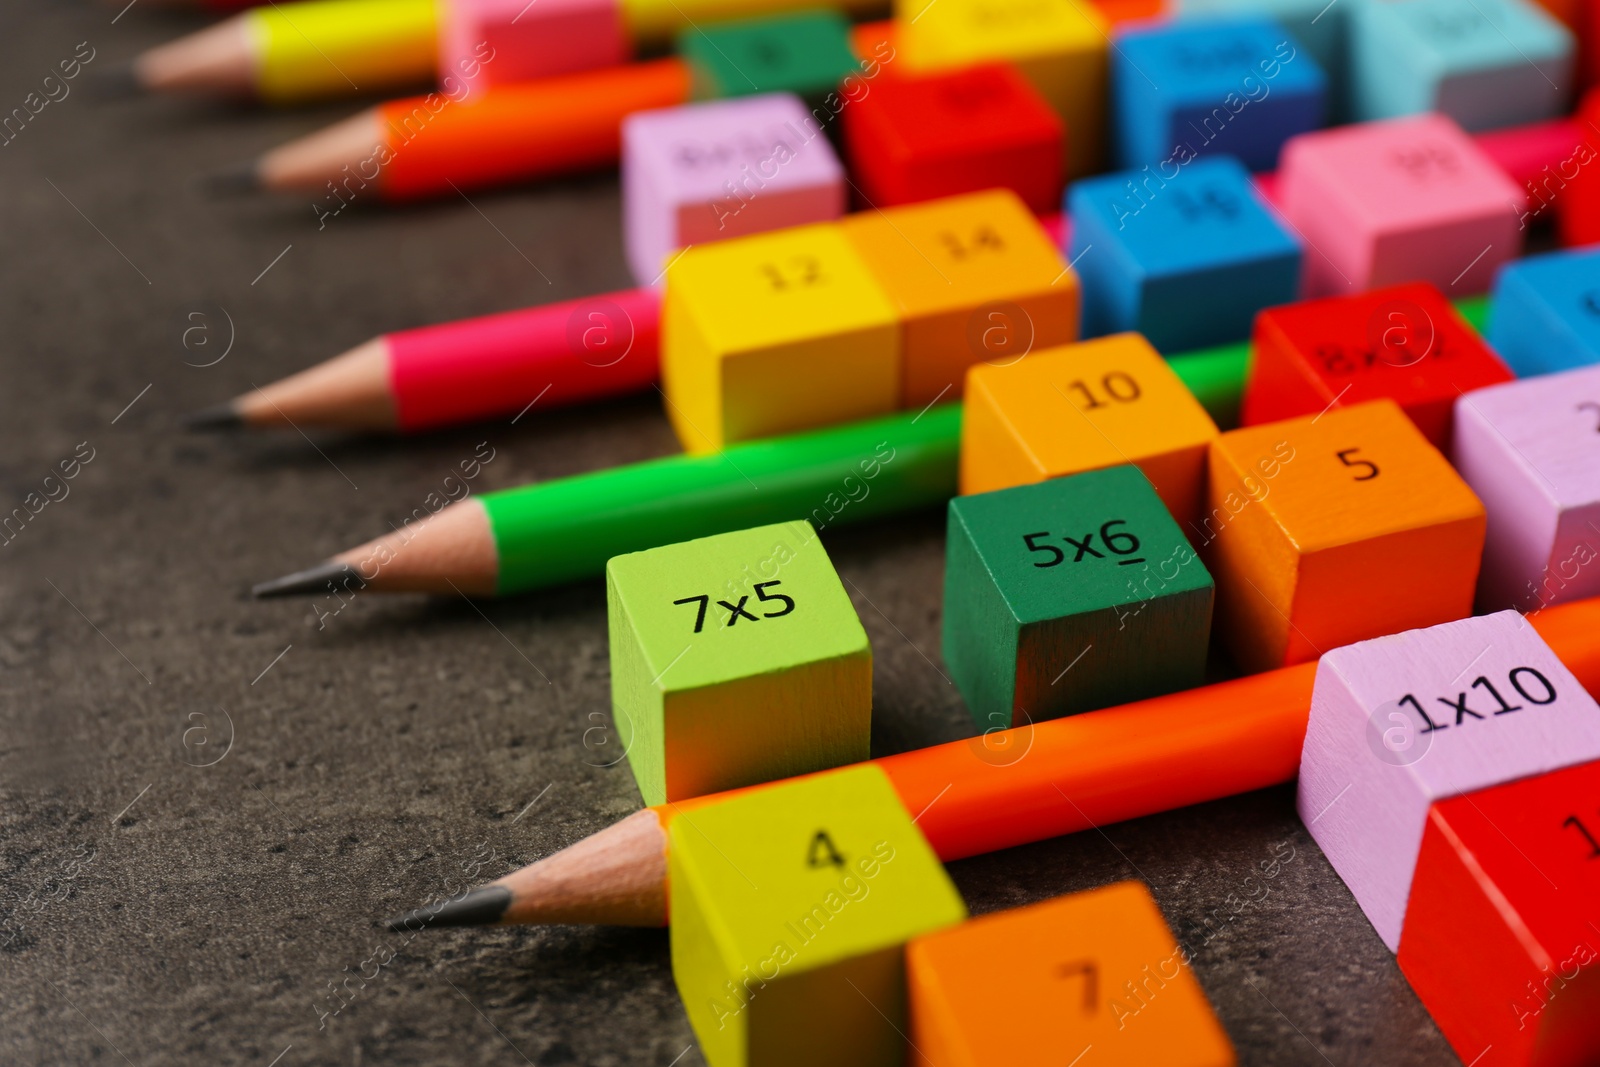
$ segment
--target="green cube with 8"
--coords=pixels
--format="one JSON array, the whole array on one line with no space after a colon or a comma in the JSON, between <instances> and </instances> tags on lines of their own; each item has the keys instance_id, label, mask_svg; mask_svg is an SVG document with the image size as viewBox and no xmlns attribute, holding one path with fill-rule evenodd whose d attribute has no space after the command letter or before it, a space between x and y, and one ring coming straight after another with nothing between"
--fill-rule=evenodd
<instances>
[{"instance_id":1,"label":"green cube with 8","mask_svg":"<svg viewBox=\"0 0 1600 1067\"><path fill-rule=\"evenodd\" d=\"M1143 473L1130 464L952 500L949 505L942 641L945 663L980 727L1003 728L1194 687L1203 682L1214 598L1213 580Z\"/></svg>"}]
</instances>

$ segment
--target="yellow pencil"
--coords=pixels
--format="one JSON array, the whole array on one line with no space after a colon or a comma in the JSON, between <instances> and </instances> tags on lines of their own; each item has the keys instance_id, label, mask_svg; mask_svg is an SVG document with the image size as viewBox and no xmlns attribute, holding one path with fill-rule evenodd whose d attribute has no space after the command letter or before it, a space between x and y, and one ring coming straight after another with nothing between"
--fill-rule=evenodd
<instances>
[{"instance_id":1,"label":"yellow pencil","mask_svg":"<svg viewBox=\"0 0 1600 1067\"><path fill-rule=\"evenodd\" d=\"M130 87L147 91L247 97L271 104L292 104L332 97L379 94L426 84L434 79L437 61L438 6L435 0L307 0L297 3L274 4L243 12L207 29L145 52L121 75Z\"/></svg>"}]
</instances>

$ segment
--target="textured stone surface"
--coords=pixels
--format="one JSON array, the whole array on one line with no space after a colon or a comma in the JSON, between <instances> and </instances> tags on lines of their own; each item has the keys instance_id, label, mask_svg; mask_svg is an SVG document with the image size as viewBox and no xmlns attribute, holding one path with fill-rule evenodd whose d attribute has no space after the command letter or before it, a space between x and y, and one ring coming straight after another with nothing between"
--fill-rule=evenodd
<instances>
[{"instance_id":1,"label":"textured stone surface","mask_svg":"<svg viewBox=\"0 0 1600 1067\"><path fill-rule=\"evenodd\" d=\"M458 200L390 214L348 208L319 232L309 204L207 200L188 185L193 174L333 121L349 109L269 114L172 101L98 102L79 79L0 152L0 500L9 511L85 439L97 456L0 554L0 1059L20 1064L368 1064L670 1065L691 1043L661 931L491 929L398 939L372 921L459 885L476 861L481 879L543 855L637 808L639 797L605 730L608 684L603 582L496 604L359 597L319 630L308 602L251 603L246 587L399 523L480 440L496 448L477 490L670 452L674 439L654 397L389 443L289 434L235 440L178 433L177 415L322 359L379 331L625 286L615 178L572 180L535 192L473 197L482 214ZM1135 876L1147 880L1245 1064L1441 1064L1455 1061L1354 901L1300 827L1287 787L951 865L951 873L975 914ZM823 535L876 649L875 752L961 737L971 724L938 659L944 515L938 509L893 523ZM91 72L200 23L136 6L112 25L119 7L20 0L0 14L0 108L9 113L82 40L97 49ZM331 982L376 969L376 946L397 953L340 1014L318 1021ZM214 745L223 741L222 707L236 740L211 768L190 714L209 715ZM213 348L181 347L193 311L206 311ZM211 368L227 329L219 304L238 329L233 351Z\"/></svg>"}]
</instances>

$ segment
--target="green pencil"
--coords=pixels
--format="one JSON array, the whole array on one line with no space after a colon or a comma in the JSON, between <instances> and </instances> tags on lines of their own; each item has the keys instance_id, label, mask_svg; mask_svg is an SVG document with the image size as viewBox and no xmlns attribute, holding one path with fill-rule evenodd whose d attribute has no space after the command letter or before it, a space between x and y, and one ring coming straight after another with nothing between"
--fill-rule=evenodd
<instances>
[{"instance_id":1,"label":"green pencil","mask_svg":"<svg viewBox=\"0 0 1600 1067\"><path fill-rule=\"evenodd\" d=\"M819 530L942 503L956 494L961 407L953 403L861 422L738 445L711 456L673 456L465 499L311 568L254 587L255 595L265 597L361 588L397 592L456 592L481 596L514 594L600 574L613 555L757 525L806 518ZM1248 341L1172 356L1168 363L1223 429L1234 427L1251 354ZM1483 321L1487 301L1475 297L1455 305L1476 327Z\"/></svg>"}]
</instances>

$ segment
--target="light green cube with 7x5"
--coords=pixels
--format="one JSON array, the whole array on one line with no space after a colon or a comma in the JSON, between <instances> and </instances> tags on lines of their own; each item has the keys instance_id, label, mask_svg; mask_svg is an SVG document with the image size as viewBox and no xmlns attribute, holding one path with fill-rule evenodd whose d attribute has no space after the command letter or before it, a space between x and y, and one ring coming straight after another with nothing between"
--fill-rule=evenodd
<instances>
[{"instance_id":1,"label":"light green cube with 7x5","mask_svg":"<svg viewBox=\"0 0 1600 1067\"><path fill-rule=\"evenodd\" d=\"M961 922L967 914L961 898L883 771L870 764L745 792L726 800L679 810L669 824L670 939L674 979L705 1058L714 1067L902 1067L907 1061L905 946L912 938Z\"/></svg>"},{"instance_id":2,"label":"light green cube with 7x5","mask_svg":"<svg viewBox=\"0 0 1600 1067\"><path fill-rule=\"evenodd\" d=\"M644 800L653 805L864 760L869 756L872 673L871 647L856 612L810 523L795 521L712 536L614 557L606 565L613 717Z\"/></svg>"}]
</instances>

